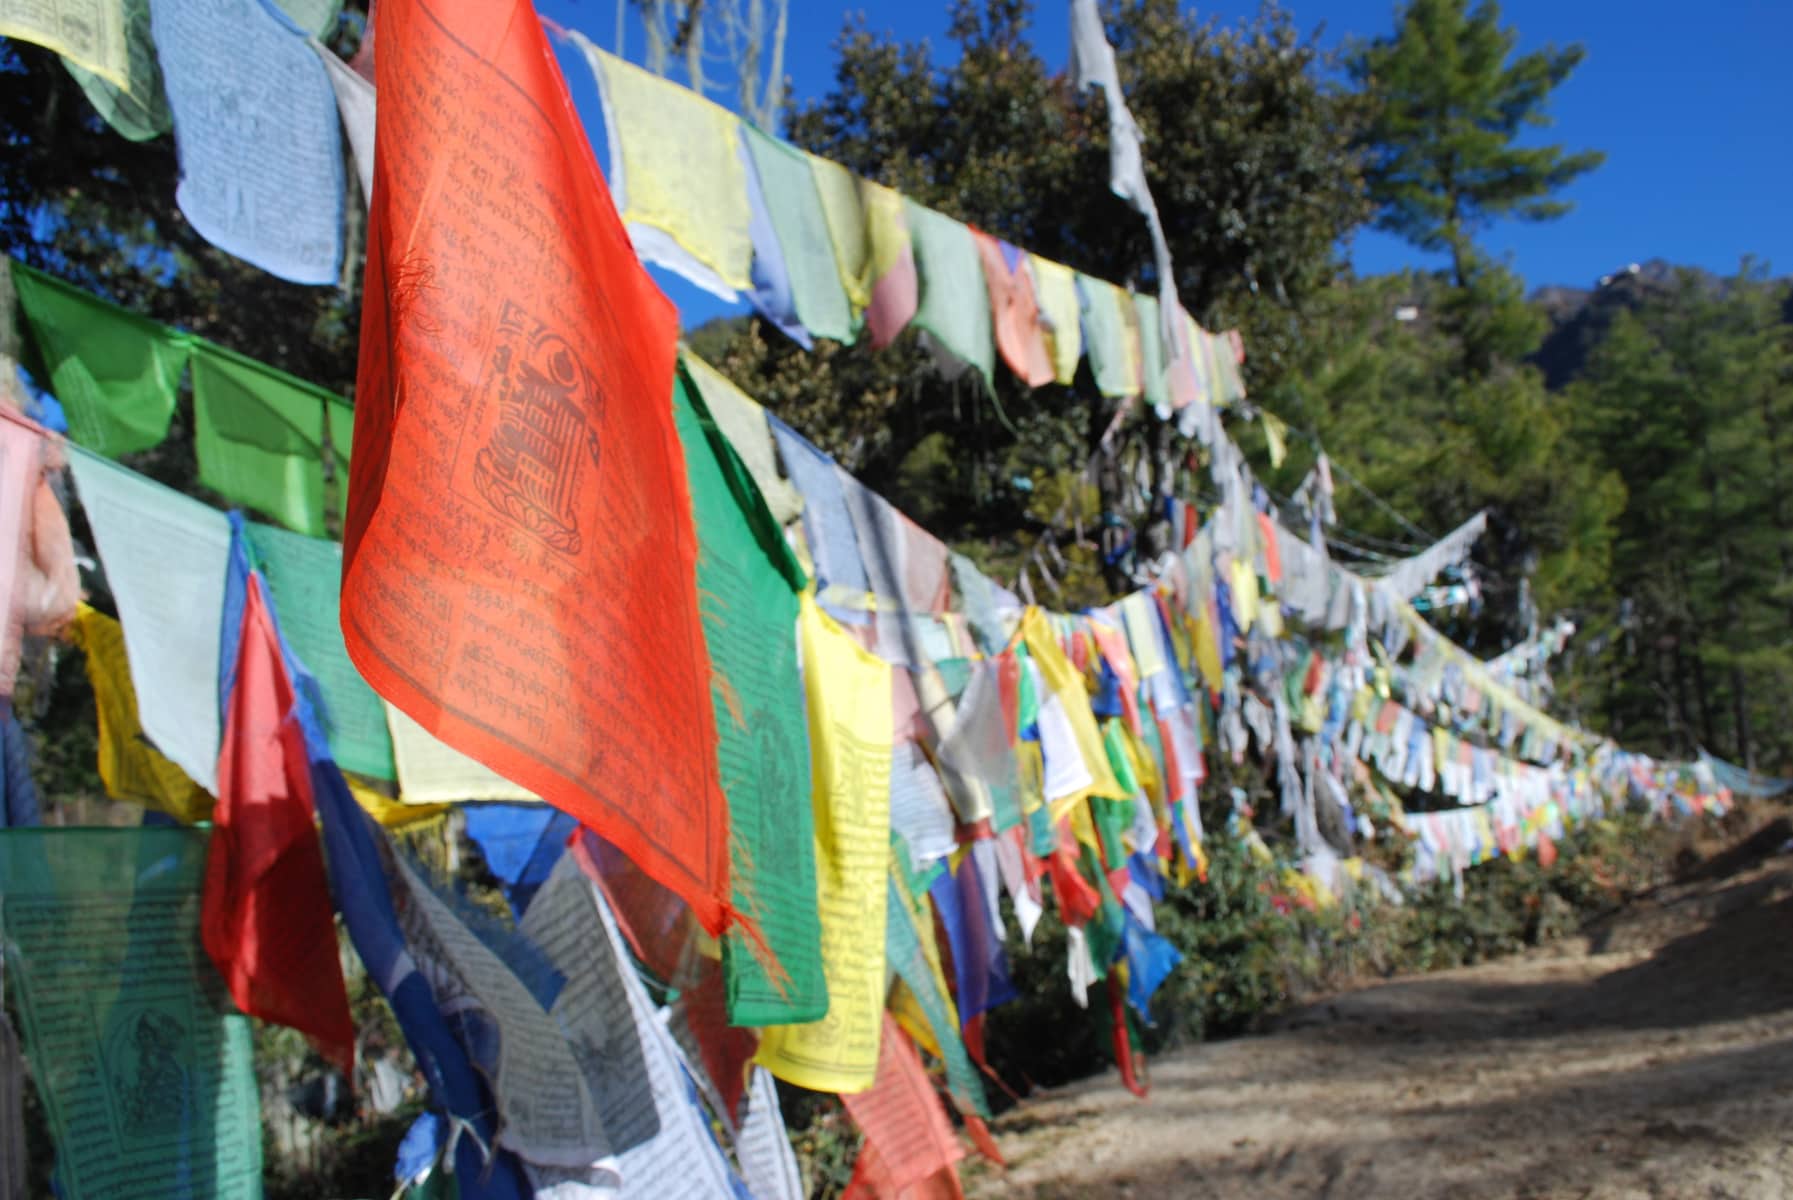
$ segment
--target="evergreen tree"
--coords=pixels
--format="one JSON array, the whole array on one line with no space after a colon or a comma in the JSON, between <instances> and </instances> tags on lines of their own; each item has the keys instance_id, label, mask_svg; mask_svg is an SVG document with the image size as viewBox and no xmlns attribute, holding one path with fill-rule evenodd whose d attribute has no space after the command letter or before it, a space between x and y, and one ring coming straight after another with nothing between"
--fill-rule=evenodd
<instances>
[{"instance_id":1,"label":"evergreen tree","mask_svg":"<svg viewBox=\"0 0 1793 1200\"><path fill-rule=\"evenodd\" d=\"M1581 46L1546 49L1513 58L1518 34L1499 25L1500 10L1494 0L1484 0L1471 11L1467 0L1411 0L1400 12L1395 34L1357 46L1350 57L1350 73L1371 101L1371 118L1362 143L1367 150L1366 177L1376 209L1376 225L1428 250L1449 252L1456 286L1469 287L1475 269L1474 236L1495 219L1509 215L1537 221L1562 216L1570 206L1555 193L1605 159L1599 151L1568 153L1559 145L1527 147L1516 144L1523 131L1551 124L1544 108L1550 95L1585 57Z\"/></svg>"},{"instance_id":2,"label":"evergreen tree","mask_svg":"<svg viewBox=\"0 0 1793 1200\"><path fill-rule=\"evenodd\" d=\"M1662 753L1689 755L1700 745L1745 764L1778 768L1793 751L1784 716L1793 691L1793 530L1789 529L1787 452L1793 409L1793 361L1784 314L1789 288L1749 264L1723 286L1694 272L1679 271L1671 285L1617 316L1569 395L1578 414L1579 436L1625 483L1629 500L1618 521L1612 593L1628 621L1608 654L1580 669L1579 685L1599 704L1611 731Z\"/></svg>"}]
</instances>

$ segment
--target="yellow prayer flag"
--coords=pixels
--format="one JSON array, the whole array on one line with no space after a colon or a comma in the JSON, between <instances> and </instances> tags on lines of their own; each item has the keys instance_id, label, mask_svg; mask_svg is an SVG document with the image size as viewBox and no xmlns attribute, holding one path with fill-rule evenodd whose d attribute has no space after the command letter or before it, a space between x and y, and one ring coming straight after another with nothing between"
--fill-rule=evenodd
<instances>
[{"instance_id":1,"label":"yellow prayer flag","mask_svg":"<svg viewBox=\"0 0 1793 1200\"><path fill-rule=\"evenodd\" d=\"M86 653L86 670L95 695L98 730L98 771L109 797L159 810L188 825L210 818L215 799L152 745L143 731L119 622L82 603L70 631L73 639Z\"/></svg>"},{"instance_id":2,"label":"yellow prayer flag","mask_svg":"<svg viewBox=\"0 0 1793 1200\"><path fill-rule=\"evenodd\" d=\"M865 180L859 180L866 230L870 267L868 282L875 282L889 272L909 251L911 240L904 197L893 189Z\"/></svg>"},{"instance_id":3,"label":"yellow prayer flag","mask_svg":"<svg viewBox=\"0 0 1793 1200\"><path fill-rule=\"evenodd\" d=\"M349 791L362 808L382 826L391 829L404 829L438 819L454 807L448 804L412 804L392 799L351 777L345 777Z\"/></svg>"},{"instance_id":4,"label":"yellow prayer flag","mask_svg":"<svg viewBox=\"0 0 1793 1200\"><path fill-rule=\"evenodd\" d=\"M826 222L840 278L854 312L859 313L869 305L873 275L870 262L871 248L861 189L862 181L845 168L831 160L811 154L807 156Z\"/></svg>"},{"instance_id":5,"label":"yellow prayer flag","mask_svg":"<svg viewBox=\"0 0 1793 1200\"><path fill-rule=\"evenodd\" d=\"M823 964L829 998L828 1015L813 1023L766 1027L755 1060L786 1082L819 1091L853 1094L871 1088L876 1075L886 987L884 894L889 857L889 797L893 728L891 666L867 653L805 594L801 602L799 629L812 758L812 791Z\"/></svg>"},{"instance_id":6,"label":"yellow prayer flag","mask_svg":"<svg viewBox=\"0 0 1793 1200\"><path fill-rule=\"evenodd\" d=\"M1261 411L1260 415L1272 468L1280 468L1286 456L1286 425L1280 418L1267 411Z\"/></svg>"},{"instance_id":7,"label":"yellow prayer flag","mask_svg":"<svg viewBox=\"0 0 1793 1200\"><path fill-rule=\"evenodd\" d=\"M752 248L745 168L739 156L739 119L729 111L679 85L604 52L574 33L602 87L613 156L612 191L638 250L657 233L675 244L700 270L680 272L702 287L741 290L749 289ZM660 253L651 257L676 270L678 256Z\"/></svg>"},{"instance_id":8,"label":"yellow prayer flag","mask_svg":"<svg viewBox=\"0 0 1793 1200\"><path fill-rule=\"evenodd\" d=\"M1060 385L1069 385L1074 379L1082 352L1080 301L1077 295L1074 271L1062 264L1030 254L1029 261L1035 284L1035 294L1039 310L1048 328L1048 339L1056 380Z\"/></svg>"},{"instance_id":9,"label":"yellow prayer flag","mask_svg":"<svg viewBox=\"0 0 1793 1200\"><path fill-rule=\"evenodd\" d=\"M1241 557L1235 557L1232 563L1230 579L1232 590L1233 612L1240 632L1248 632L1257 620L1259 593L1256 575L1250 564Z\"/></svg>"},{"instance_id":10,"label":"yellow prayer flag","mask_svg":"<svg viewBox=\"0 0 1793 1200\"><path fill-rule=\"evenodd\" d=\"M48 49L128 92L132 86L123 0L0 0L0 36L32 42Z\"/></svg>"},{"instance_id":11,"label":"yellow prayer flag","mask_svg":"<svg viewBox=\"0 0 1793 1200\"><path fill-rule=\"evenodd\" d=\"M1109 765L1105 745L1097 725L1082 678L1066 657L1043 612L1038 607L1028 607L1022 619L1022 635L1047 689L1060 703L1074 735L1079 755L1092 780L1091 786L1081 794L1119 800L1131 799L1129 794L1122 790Z\"/></svg>"},{"instance_id":12,"label":"yellow prayer flag","mask_svg":"<svg viewBox=\"0 0 1793 1200\"><path fill-rule=\"evenodd\" d=\"M1147 679L1166 668L1163 652L1163 640L1160 635L1160 623L1154 598L1145 591L1130 593L1119 603L1128 642L1141 680Z\"/></svg>"},{"instance_id":13,"label":"yellow prayer flag","mask_svg":"<svg viewBox=\"0 0 1793 1200\"><path fill-rule=\"evenodd\" d=\"M1225 683L1219 640L1219 625L1213 610L1213 601L1205 597L1200 603L1196 613L1194 637L1194 657L1204 685L1211 692L1219 692Z\"/></svg>"}]
</instances>

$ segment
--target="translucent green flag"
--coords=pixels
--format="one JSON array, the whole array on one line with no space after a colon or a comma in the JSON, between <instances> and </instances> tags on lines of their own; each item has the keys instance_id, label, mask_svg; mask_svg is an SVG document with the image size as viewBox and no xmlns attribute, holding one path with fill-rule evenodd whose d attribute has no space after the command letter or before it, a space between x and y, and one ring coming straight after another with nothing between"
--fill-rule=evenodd
<instances>
[{"instance_id":1,"label":"translucent green flag","mask_svg":"<svg viewBox=\"0 0 1793 1200\"><path fill-rule=\"evenodd\" d=\"M934 937L933 915L926 894L926 880L905 878L908 855L899 838L893 838L892 862L887 887L886 956L890 971L908 987L927 1019L942 1052L949 1089L976 1114L986 1117L990 1115L981 1080L965 1049L957 1022L949 1014L948 997L942 990L939 978L929 960L921 939Z\"/></svg>"},{"instance_id":2,"label":"translucent green flag","mask_svg":"<svg viewBox=\"0 0 1793 1200\"><path fill-rule=\"evenodd\" d=\"M11 265L14 286L28 322L51 389L65 411L72 441L111 458L157 446L166 436L192 339L14 261Z\"/></svg>"},{"instance_id":3,"label":"translucent green flag","mask_svg":"<svg viewBox=\"0 0 1793 1200\"><path fill-rule=\"evenodd\" d=\"M953 355L979 371L986 387L991 387L995 353L989 295L975 241L966 225L924 206L907 201L907 217L921 279L920 304L913 322Z\"/></svg>"},{"instance_id":4,"label":"translucent green flag","mask_svg":"<svg viewBox=\"0 0 1793 1200\"><path fill-rule=\"evenodd\" d=\"M172 130L172 117L165 93L163 79L151 33L148 0L122 0L127 48L128 88L123 88L66 58L62 62L104 120L120 135L132 141L147 141Z\"/></svg>"},{"instance_id":5,"label":"translucent green flag","mask_svg":"<svg viewBox=\"0 0 1793 1200\"><path fill-rule=\"evenodd\" d=\"M729 808L733 903L764 940L763 949L733 926L722 944L728 1018L735 1025L800 1024L825 1017L829 1003L821 962L808 739L796 647L797 595L804 578L747 471L703 407L701 395L680 371L674 390L675 420L684 451L699 546L697 577L701 616L709 654L720 773Z\"/></svg>"},{"instance_id":6,"label":"translucent green flag","mask_svg":"<svg viewBox=\"0 0 1793 1200\"><path fill-rule=\"evenodd\" d=\"M1077 283L1083 304L1082 321L1086 354L1099 392L1110 398L1137 396L1141 392L1139 364L1135 356L1136 344L1132 335L1136 320L1125 292L1109 283L1079 273Z\"/></svg>"},{"instance_id":7,"label":"translucent green flag","mask_svg":"<svg viewBox=\"0 0 1793 1200\"><path fill-rule=\"evenodd\" d=\"M1132 296L1140 342L1140 384L1145 401L1158 413L1169 413L1171 400L1166 373L1159 303L1156 297L1143 293L1136 293Z\"/></svg>"},{"instance_id":8,"label":"translucent green flag","mask_svg":"<svg viewBox=\"0 0 1793 1200\"><path fill-rule=\"evenodd\" d=\"M269 366L208 343L200 343L192 354L195 434L200 481L236 505L255 509L297 532L318 538L327 535L324 445L328 437L334 458L338 513L345 491L354 410L338 396Z\"/></svg>"},{"instance_id":9,"label":"translucent green flag","mask_svg":"<svg viewBox=\"0 0 1793 1200\"><path fill-rule=\"evenodd\" d=\"M57 1183L66 1200L123 1196L261 1197L262 1136L249 1021L235 1011L200 942L199 911L208 834L185 828L32 828L0 831L0 937L5 947L9 986L17 998L26 1046L57 1152Z\"/></svg>"},{"instance_id":10,"label":"translucent green flag","mask_svg":"<svg viewBox=\"0 0 1793 1200\"><path fill-rule=\"evenodd\" d=\"M294 654L318 680L325 708L323 716L332 756L341 768L383 780L396 779L391 737L384 702L361 677L346 653L338 607L343 552L339 544L252 522L248 534L271 590L283 633Z\"/></svg>"},{"instance_id":11,"label":"translucent green flag","mask_svg":"<svg viewBox=\"0 0 1793 1200\"><path fill-rule=\"evenodd\" d=\"M811 334L851 344L858 331L837 264L821 199L806 155L744 123L741 133L756 169L773 228L783 255L797 317Z\"/></svg>"}]
</instances>

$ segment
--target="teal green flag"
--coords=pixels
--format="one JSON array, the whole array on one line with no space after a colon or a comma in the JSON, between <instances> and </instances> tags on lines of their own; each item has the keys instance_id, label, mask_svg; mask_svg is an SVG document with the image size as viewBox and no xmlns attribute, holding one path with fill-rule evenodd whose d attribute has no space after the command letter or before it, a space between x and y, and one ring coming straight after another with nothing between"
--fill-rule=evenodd
<instances>
[{"instance_id":1,"label":"teal green flag","mask_svg":"<svg viewBox=\"0 0 1793 1200\"><path fill-rule=\"evenodd\" d=\"M989 295L975 241L965 224L912 201L905 201L914 254L921 277L920 304L913 322L953 355L978 370L987 388L992 385L995 350Z\"/></svg>"},{"instance_id":2,"label":"teal green flag","mask_svg":"<svg viewBox=\"0 0 1793 1200\"><path fill-rule=\"evenodd\" d=\"M347 655L338 612L343 550L339 544L256 523L249 523L249 537L272 594L284 638L301 663L318 681L325 709L323 716L332 756L342 769L389 781L396 778L391 737L384 703L362 678Z\"/></svg>"},{"instance_id":3,"label":"teal green flag","mask_svg":"<svg viewBox=\"0 0 1793 1200\"><path fill-rule=\"evenodd\" d=\"M1141 349L1141 388L1145 400L1156 412L1169 412L1171 398L1167 383L1163 335L1161 327L1159 300L1150 294L1135 293L1132 298L1136 313Z\"/></svg>"},{"instance_id":4,"label":"teal green flag","mask_svg":"<svg viewBox=\"0 0 1793 1200\"><path fill-rule=\"evenodd\" d=\"M33 828L0 831L0 940L6 949L7 985L17 999L26 1047L57 1153L57 1181L65 1200L136 1196L261 1197L262 1135L249 1020L236 1012L201 943L198 923L208 833L186 828Z\"/></svg>"},{"instance_id":5,"label":"teal green flag","mask_svg":"<svg viewBox=\"0 0 1793 1200\"><path fill-rule=\"evenodd\" d=\"M341 0L276 0L278 6L286 16L307 33L327 41L330 33L336 26L341 9Z\"/></svg>"},{"instance_id":6,"label":"teal green flag","mask_svg":"<svg viewBox=\"0 0 1793 1200\"><path fill-rule=\"evenodd\" d=\"M746 469L703 407L701 395L680 371L674 389L675 420L684 450L699 550L697 576L700 611L710 662L719 772L729 804L732 902L763 940L763 947L732 926L722 946L728 1018L735 1025L799 1024L826 1016L828 1000L821 959L808 741L796 646L797 592L804 578Z\"/></svg>"},{"instance_id":7,"label":"teal green flag","mask_svg":"<svg viewBox=\"0 0 1793 1200\"><path fill-rule=\"evenodd\" d=\"M1135 396L1139 393L1138 364L1134 362L1129 333L1133 320L1132 314L1122 312L1121 305L1126 302L1127 294L1111 284L1078 274L1077 281L1083 305L1082 320L1086 354L1098 389L1102 395L1112 398Z\"/></svg>"},{"instance_id":8,"label":"teal green flag","mask_svg":"<svg viewBox=\"0 0 1793 1200\"><path fill-rule=\"evenodd\" d=\"M324 458L326 438L331 444L339 497L346 488L352 409L338 396L269 366L208 343L201 343L192 354L196 446L200 481L233 504L257 510L295 531L315 537L326 536L326 488Z\"/></svg>"},{"instance_id":9,"label":"teal green flag","mask_svg":"<svg viewBox=\"0 0 1793 1200\"><path fill-rule=\"evenodd\" d=\"M61 60L98 112L114 131L131 141L149 141L172 130L172 117L165 94L163 78L151 33L148 0L123 0L125 36L127 45L129 89L122 88L67 59Z\"/></svg>"},{"instance_id":10,"label":"teal green flag","mask_svg":"<svg viewBox=\"0 0 1793 1200\"><path fill-rule=\"evenodd\" d=\"M923 878L899 878L897 871L905 872L909 854L900 837L893 836L893 868L887 884L886 957L890 972L906 984L924 1013L942 1051L949 1089L976 1114L986 1117L990 1115L981 1080L964 1046L958 1024L950 1018L947 1001L928 962L920 938L934 935L932 911ZM926 920L925 932L919 923Z\"/></svg>"},{"instance_id":11,"label":"teal green flag","mask_svg":"<svg viewBox=\"0 0 1793 1200\"><path fill-rule=\"evenodd\" d=\"M846 343L854 341L859 331L835 259L826 218L807 157L787 144L744 124L741 132L751 156L784 261L798 319L811 334Z\"/></svg>"},{"instance_id":12,"label":"teal green flag","mask_svg":"<svg viewBox=\"0 0 1793 1200\"><path fill-rule=\"evenodd\" d=\"M106 302L64 282L13 261L12 279L52 392L64 408L72 441L111 458L155 447L166 437L193 339Z\"/></svg>"}]
</instances>

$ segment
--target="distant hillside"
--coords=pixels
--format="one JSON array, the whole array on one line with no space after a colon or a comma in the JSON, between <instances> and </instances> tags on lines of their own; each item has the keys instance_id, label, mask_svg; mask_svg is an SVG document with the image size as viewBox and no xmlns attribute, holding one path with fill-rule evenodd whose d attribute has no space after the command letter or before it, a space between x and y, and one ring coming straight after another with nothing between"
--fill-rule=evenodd
<instances>
[{"instance_id":1,"label":"distant hillside","mask_svg":"<svg viewBox=\"0 0 1793 1200\"><path fill-rule=\"evenodd\" d=\"M1601 279L1591 290L1551 284L1535 290L1530 299L1548 315L1551 327L1533 361L1544 373L1548 388L1559 389L1573 380L1580 372L1592 348L1600 341L1618 311L1634 309L1652 297L1669 292L1679 270L1688 269L1708 286L1721 292L1729 286L1727 279L1698 268L1681 268L1657 258L1642 264L1632 264ZM1793 324L1793 299L1784 318Z\"/></svg>"},{"instance_id":2,"label":"distant hillside","mask_svg":"<svg viewBox=\"0 0 1793 1200\"><path fill-rule=\"evenodd\" d=\"M1579 374L1590 352L1604 335L1617 312L1636 308L1651 297L1664 294L1672 288L1678 267L1655 258L1644 264L1633 264L1601 279L1591 290L1551 284L1537 289L1530 298L1549 316L1551 328L1532 361L1544 372L1547 386L1553 390L1563 387ZM1723 286L1720 278L1696 269L1697 273L1713 287Z\"/></svg>"}]
</instances>

